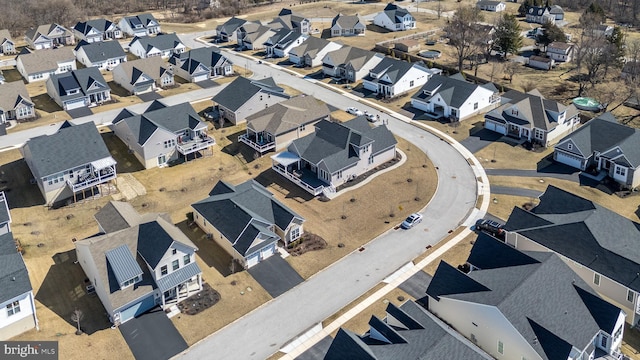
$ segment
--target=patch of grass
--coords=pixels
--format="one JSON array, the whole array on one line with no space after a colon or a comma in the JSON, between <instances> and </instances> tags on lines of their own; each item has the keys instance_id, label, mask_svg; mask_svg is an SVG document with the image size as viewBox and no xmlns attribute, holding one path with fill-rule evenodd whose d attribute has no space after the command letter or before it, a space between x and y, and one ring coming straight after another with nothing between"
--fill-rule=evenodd
<instances>
[{"instance_id":1,"label":"patch of grass","mask_svg":"<svg viewBox=\"0 0 640 360\"><path fill-rule=\"evenodd\" d=\"M469 255L474 242L477 237L477 234L473 233L463 239L449 250L426 266L423 271L430 275L434 275L437 268L441 261L443 261L455 267L465 263ZM444 240L440 243L445 244Z\"/></svg>"},{"instance_id":2,"label":"patch of grass","mask_svg":"<svg viewBox=\"0 0 640 360\"><path fill-rule=\"evenodd\" d=\"M538 162L553 153L553 146L548 147L541 152L527 150L519 145L514 146L504 142L499 141L495 141L474 154L483 166L488 169L512 169L535 170L537 169Z\"/></svg>"},{"instance_id":3,"label":"patch of grass","mask_svg":"<svg viewBox=\"0 0 640 360\"><path fill-rule=\"evenodd\" d=\"M448 236L439 241L436 245L431 247L432 248L427 249L420 255L413 259L413 264L417 264L443 245L463 231L465 229L462 227L458 227L457 229L453 230L452 231Z\"/></svg>"},{"instance_id":4,"label":"patch of grass","mask_svg":"<svg viewBox=\"0 0 640 360\"><path fill-rule=\"evenodd\" d=\"M36 96L32 96L31 98L34 104L36 109L43 111L47 113L51 113L61 111L62 109L48 94L44 93Z\"/></svg>"}]
</instances>

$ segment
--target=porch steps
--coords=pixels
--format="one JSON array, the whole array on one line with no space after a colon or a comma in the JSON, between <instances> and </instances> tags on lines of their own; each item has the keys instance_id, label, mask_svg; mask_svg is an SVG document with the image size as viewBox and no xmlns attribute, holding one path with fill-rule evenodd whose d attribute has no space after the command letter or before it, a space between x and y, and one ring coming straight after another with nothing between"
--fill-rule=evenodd
<instances>
[{"instance_id":1,"label":"porch steps","mask_svg":"<svg viewBox=\"0 0 640 360\"><path fill-rule=\"evenodd\" d=\"M177 306L178 305L173 305L169 307L169 311L170 310L167 314L167 317L170 318L171 318L181 313L181 312Z\"/></svg>"}]
</instances>

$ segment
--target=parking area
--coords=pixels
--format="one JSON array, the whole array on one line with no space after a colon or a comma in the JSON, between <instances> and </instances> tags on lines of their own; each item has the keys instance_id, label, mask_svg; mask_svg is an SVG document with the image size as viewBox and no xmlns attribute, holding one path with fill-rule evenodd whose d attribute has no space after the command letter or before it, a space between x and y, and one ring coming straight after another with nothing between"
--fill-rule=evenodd
<instances>
[{"instance_id":1,"label":"parking area","mask_svg":"<svg viewBox=\"0 0 640 360\"><path fill-rule=\"evenodd\" d=\"M138 317L128 321L119 327L120 331L134 356L138 360L159 360L168 359L178 354L188 348L186 342L166 315L160 308L154 308L153 310Z\"/></svg>"},{"instance_id":2,"label":"parking area","mask_svg":"<svg viewBox=\"0 0 640 360\"><path fill-rule=\"evenodd\" d=\"M291 266L288 262L278 255L274 255L270 257L249 269L248 271L261 286L274 298L284 293L304 281L304 280Z\"/></svg>"},{"instance_id":3,"label":"parking area","mask_svg":"<svg viewBox=\"0 0 640 360\"><path fill-rule=\"evenodd\" d=\"M493 131L486 129L482 129L475 132L465 139L459 142L472 153L475 153L501 138L503 135Z\"/></svg>"},{"instance_id":4,"label":"parking area","mask_svg":"<svg viewBox=\"0 0 640 360\"><path fill-rule=\"evenodd\" d=\"M93 114L91 110L91 109L84 107L83 108L79 108L65 111L74 119L76 119L82 117L89 116Z\"/></svg>"}]
</instances>

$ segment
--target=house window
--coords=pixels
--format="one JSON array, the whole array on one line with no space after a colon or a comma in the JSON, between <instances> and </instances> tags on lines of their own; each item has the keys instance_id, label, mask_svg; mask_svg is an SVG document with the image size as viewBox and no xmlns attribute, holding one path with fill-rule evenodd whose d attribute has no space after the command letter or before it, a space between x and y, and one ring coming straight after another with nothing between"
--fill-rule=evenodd
<instances>
[{"instance_id":1,"label":"house window","mask_svg":"<svg viewBox=\"0 0 640 360\"><path fill-rule=\"evenodd\" d=\"M626 176L626 168L618 166L616 166L615 169L615 174L621 176Z\"/></svg>"},{"instance_id":2,"label":"house window","mask_svg":"<svg viewBox=\"0 0 640 360\"><path fill-rule=\"evenodd\" d=\"M478 108L478 103L476 103L478 102L474 103L474 110L477 110Z\"/></svg>"},{"instance_id":3,"label":"house window","mask_svg":"<svg viewBox=\"0 0 640 360\"><path fill-rule=\"evenodd\" d=\"M176 139L172 139L164 141L164 147L167 148L174 147L176 143L175 140Z\"/></svg>"},{"instance_id":4,"label":"house window","mask_svg":"<svg viewBox=\"0 0 640 360\"><path fill-rule=\"evenodd\" d=\"M601 341L601 347L606 349L607 347L608 337L606 335L602 334Z\"/></svg>"},{"instance_id":5,"label":"house window","mask_svg":"<svg viewBox=\"0 0 640 360\"><path fill-rule=\"evenodd\" d=\"M628 290L627 293L627 301L633 303L635 299L635 294L632 290Z\"/></svg>"},{"instance_id":6,"label":"house window","mask_svg":"<svg viewBox=\"0 0 640 360\"><path fill-rule=\"evenodd\" d=\"M122 283L122 288L124 288L134 284L137 280L137 276L136 278L131 279Z\"/></svg>"},{"instance_id":7,"label":"house window","mask_svg":"<svg viewBox=\"0 0 640 360\"><path fill-rule=\"evenodd\" d=\"M414 80L411 80L410 83L410 87L413 87L414 85Z\"/></svg>"},{"instance_id":8,"label":"house window","mask_svg":"<svg viewBox=\"0 0 640 360\"><path fill-rule=\"evenodd\" d=\"M544 138L544 132L540 129L535 129L535 138L539 140L543 140Z\"/></svg>"},{"instance_id":9,"label":"house window","mask_svg":"<svg viewBox=\"0 0 640 360\"><path fill-rule=\"evenodd\" d=\"M292 229L290 233L290 240L293 241L299 238L300 236L300 229L301 228L297 227L292 228Z\"/></svg>"},{"instance_id":10,"label":"house window","mask_svg":"<svg viewBox=\"0 0 640 360\"><path fill-rule=\"evenodd\" d=\"M336 173L336 177L337 179L341 179L342 177L342 170L341 170Z\"/></svg>"},{"instance_id":11,"label":"house window","mask_svg":"<svg viewBox=\"0 0 640 360\"><path fill-rule=\"evenodd\" d=\"M374 161L374 157L375 156L371 155L368 160L368 164L372 164Z\"/></svg>"},{"instance_id":12,"label":"house window","mask_svg":"<svg viewBox=\"0 0 640 360\"><path fill-rule=\"evenodd\" d=\"M594 273L593 283L598 286L600 285L600 275L598 273Z\"/></svg>"},{"instance_id":13,"label":"house window","mask_svg":"<svg viewBox=\"0 0 640 360\"><path fill-rule=\"evenodd\" d=\"M622 334L623 326L620 326L616 331L614 335L614 339L618 339Z\"/></svg>"},{"instance_id":14,"label":"house window","mask_svg":"<svg viewBox=\"0 0 640 360\"><path fill-rule=\"evenodd\" d=\"M503 354L504 354L504 346L503 342L499 340L498 343L497 349L498 353Z\"/></svg>"},{"instance_id":15,"label":"house window","mask_svg":"<svg viewBox=\"0 0 640 360\"><path fill-rule=\"evenodd\" d=\"M14 315L20 312L21 310L19 301L14 301L6 306L7 310L7 315L10 316Z\"/></svg>"},{"instance_id":16,"label":"house window","mask_svg":"<svg viewBox=\"0 0 640 360\"><path fill-rule=\"evenodd\" d=\"M186 265L190 263L191 262L190 255L188 254L186 255L184 255L183 260L184 265Z\"/></svg>"},{"instance_id":17,"label":"house window","mask_svg":"<svg viewBox=\"0 0 640 360\"><path fill-rule=\"evenodd\" d=\"M572 150L573 148L573 144L569 143L567 146L568 150Z\"/></svg>"},{"instance_id":18,"label":"house window","mask_svg":"<svg viewBox=\"0 0 640 360\"><path fill-rule=\"evenodd\" d=\"M260 96L260 101L264 100L263 99L263 97L261 94Z\"/></svg>"},{"instance_id":19,"label":"house window","mask_svg":"<svg viewBox=\"0 0 640 360\"><path fill-rule=\"evenodd\" d=\"M300 124L299 131L304 131L306 127L305 128L305 124L302 124L301 126Z\"/></svg>"},{"instance_id":20,"label":"house window","mask_svg":"<svg viewBox=\"0 0 640 360\"><path fill-rule=\"evenodd\" d=\"M174 255L178 252L177 251L176 249L172 249L172 255Z\"/></svg>"},{"instance_id":21,"label":"house window","mask_svg":"<svg viewBox=\"0 0 640 360\"><path fill-rule=\"evenodd\" d=\"M174 260L172 263L172 270L175 271L179 269L179 260Z\"/></svg>"},{"instance_id":22,"label":"house window","mask_svg":"<svg viewBox=\"0 0 640 360\"><path fill-rule=\"evenodd\" d=\"M165 265L161 267L161 275L163 276L168 274L168 270L166 265Z\"/></svg>"}]
</instances>

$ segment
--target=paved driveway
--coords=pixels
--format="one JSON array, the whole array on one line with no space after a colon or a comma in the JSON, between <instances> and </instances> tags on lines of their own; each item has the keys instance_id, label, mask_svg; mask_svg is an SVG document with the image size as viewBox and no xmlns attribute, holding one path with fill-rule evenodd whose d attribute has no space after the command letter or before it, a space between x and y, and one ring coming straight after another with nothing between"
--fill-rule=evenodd
<instances>
[{"instance_id":1,"label":"paved driveway","mask_svg":"<svg viewBox=\"0 0 640 360\"><path fill-rule=\"evenodd\" d=\"M304 280L289 264L288 262L278 255L274 255L262 261L248 270L249 272L260 285L274 298L286 292L297 285L303 282Z\"/></svg>"},{"instance_id":2,"label":"paved driveway","mask_svg":"<svg viewBox=\"0 0 640 360\"><path fill-rule=\"evenodd\" d=\"M493 131L485 129L482 129L472 134L467 138L459 142L472 153L475 153L485 147L501 138L503 135Z\"/></svg>"},{"instance_id":3,"label":"paved driveway","mask_svg":"<svg viewBox=\"0 0 640 360\"><path fill-rule=\"evenodd\" d=\"M490 185L491 194L497 194L515 196L527 197L532 198L538 198L542 193L541 191L522 188L518 188L501 186Z\"/></svg>"},{"instance_id":4,"label":"paved driveway","mask_svg":"<svg viewBox=\"0 0 640 360\"><path fill-rule=\"evenodd\" d=\"M119 328L122 334L130 348L136 360L161 360L168 359L183 351L188 347L186 342L163 311L156 307L155 309L123 324Z\"/></svg>"},{"instance_id":5,"label":"paved driveway","mask_svg":"<svg viewBox=\"0 0 640 360\"><path fill-rule=\"evenodd\" d=\"M426 296L426 290L430 282L431 282L432 276L423 271L419 271L401 284L400 284L399 288L415 298L420 299Z\"/></svg>"},{"instance_id":6,"label":"paved driveway","mask_svg":"<svg viewBox=\"0 0 640 360\"><path fill-rule=\"evenodd\" d=\"M92 111L88 108L84 107L85 108L81 108L69 110L65 111L74 119L92 115Z\"/></svg>"},{"instance_id":7,"label":"paved driveway","mask_svg":"<svg viewBox=\"0 0 640 360\"><path fill-rule=\"evenodd\" d=\"M203 81L197 82L197 85L204 89L212 88L218 86L219 84L212 80L208 79Z\"/></svg>"},{"instance_id":8,"label":"paved driveway","mask_svg":"<svg viewBox=\"0 0 640 360\"><path fill-rule=\"evenodd\" d=\"M136 96L141 99L143 102L147 102L155 100L162 99L163 97L160 93L156 92L147 92L149 93L140 94Z\"/></svg>"}]
</instances>

